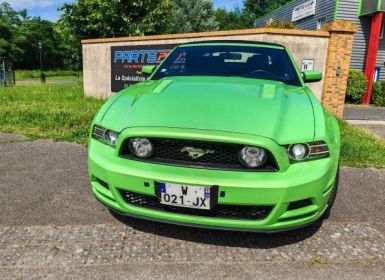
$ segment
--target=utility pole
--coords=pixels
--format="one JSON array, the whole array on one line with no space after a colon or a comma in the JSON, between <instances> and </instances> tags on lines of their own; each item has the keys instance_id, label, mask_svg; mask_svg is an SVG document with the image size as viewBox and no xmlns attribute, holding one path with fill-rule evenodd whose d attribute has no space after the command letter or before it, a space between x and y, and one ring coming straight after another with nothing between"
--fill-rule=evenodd
<instances>
[{"instance_id":1,"label":"utility pole","mask_svg":"<svg viewBox=\"0 0 385 280\"><path fill-rule=\"evenodd\" d=\"M42 54L42 44L39 40L38 44L40 59L40 79L42 83L45 83L46 79L45 74L43 72Z\"/></svg>"}]
</instances>

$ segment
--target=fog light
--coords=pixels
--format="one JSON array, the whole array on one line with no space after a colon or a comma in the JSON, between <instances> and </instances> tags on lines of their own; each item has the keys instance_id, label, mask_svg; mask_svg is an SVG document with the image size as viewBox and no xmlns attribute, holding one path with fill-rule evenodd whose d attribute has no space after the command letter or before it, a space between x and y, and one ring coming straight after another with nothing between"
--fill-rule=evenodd
<instances>
[{"instance_id":1,"label":"fog light","mask_svg":"<svg viewBox=\"0 0 385 280\"><path fill-rule=\"evenodd\" d=\"M249 168L256 168L261 166L265 163L267 159L267 155L266 151L262 148L256 147L250 147L246 146L239 151L239 159L242 165Z\"/></svg>"},{"instance_id":2,"label":"fog light","mask_svg":"<svg viewBox=\"0 0 385 280\"><path fill-rule=\"evenodd\" d=\"M148 158L152 156L154 152L154 149L152 144L150 140L146 138L133 138L129 140L129 148L131 152L131 153L140 158Z\"/></svg>"}]
</instances>

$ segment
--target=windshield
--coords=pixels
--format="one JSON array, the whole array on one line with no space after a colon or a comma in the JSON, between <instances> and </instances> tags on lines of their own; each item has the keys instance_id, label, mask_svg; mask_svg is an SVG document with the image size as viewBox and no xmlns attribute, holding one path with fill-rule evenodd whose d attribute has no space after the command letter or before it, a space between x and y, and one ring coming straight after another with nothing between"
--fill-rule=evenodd
<instances>
[{"instance_id":1,"label":"windshield","mask_svg":"<svg viewBox=\"0 0 385 280\"><path fill-rule=\"evenodd\" d=\"M229 76L271 80L280 81L289 85L300 86L301 84L299 80L294 67L287 53L284 49L279 49L266 47L229 45L201 45L199 46L186 46L176 48L161 65L152 78L153 79L158 79L171 76Z\"/></svg>"}]
</instances>

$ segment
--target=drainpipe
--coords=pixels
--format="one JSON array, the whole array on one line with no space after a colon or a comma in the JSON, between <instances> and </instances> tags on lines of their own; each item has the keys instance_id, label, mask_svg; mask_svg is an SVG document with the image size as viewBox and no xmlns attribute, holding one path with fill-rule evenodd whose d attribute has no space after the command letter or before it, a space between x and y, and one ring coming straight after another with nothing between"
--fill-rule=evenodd
<instances>
[{"instance_id":1,"label":"drainpipe","mask_svg":"<svg viewBox=\"0 0 385 280\"><path fill-rule=\"evenodd\" d=\"M368 47L364 72L366 77L368 80L368 84L366 92L362 99L362 104L369 104L371 99L372 85L373 87L375 69L376 65L376 61L379 45L379 41L381 30L383 18L383 12L379 12L372 15L371 29Z\"/></svg>"}]
</instances>

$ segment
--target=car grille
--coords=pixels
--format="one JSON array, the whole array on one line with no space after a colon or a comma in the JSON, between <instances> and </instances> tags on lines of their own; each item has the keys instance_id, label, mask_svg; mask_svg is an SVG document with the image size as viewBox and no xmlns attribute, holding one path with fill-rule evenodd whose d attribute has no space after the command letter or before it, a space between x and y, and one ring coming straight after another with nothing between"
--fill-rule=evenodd
<instances>
[{"instance_id":1,"label":"car grille","mask_svg":"<svg viewBox=\"0 0 385 280\"><path fill-rule=\"evenodd\" d=\"M278 167L274 158L268 150L268 160L263 166L257 169L249 169L241 165L238 158L238 152L244 146L239 144L191 140L159 138L149 138L155 148L155 152L154 156L148 159L139 159L131 154L128 145L128 140L124 142L120 151L120 156L124 158L162 164L191 167L202 168L229 170L258 171L278 171ZM181 152L182 149L188 147L194 147L192 148L214 151L196 159L189 157L187 152Z\"/></svg>"},{"instance_id":2,"label":"car grille","mask_svg":"<svg viewBox=\"0 0 385 280\"><path fill-rule=\"evenodd\" d=\"M161 204L156 196L152 196L146 195L125 191L121 191L121 194L125 201L130 205L143 208L160 211L178 213L189 215L198 216L202 216L219 218L230 219L253 220L262 220L266 218L272 210L273 206L248 206L226 205L217 205L214 209L210 210L204 210L188 208L170 206Z\"/></svg>"}]
</instances>

